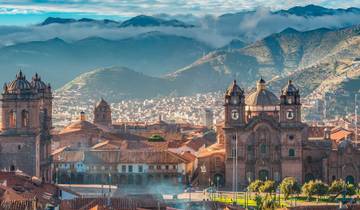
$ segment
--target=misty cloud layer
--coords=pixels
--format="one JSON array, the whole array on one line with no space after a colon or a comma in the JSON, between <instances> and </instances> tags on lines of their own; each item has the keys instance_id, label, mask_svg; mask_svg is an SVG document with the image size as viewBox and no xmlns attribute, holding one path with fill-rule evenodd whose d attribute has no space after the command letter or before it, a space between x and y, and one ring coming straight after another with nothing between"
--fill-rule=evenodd
<instances>
[{"instance_id":1,"label":"misty cloud layer","mask_svg":"<svg viewBox=\"0 0 360 210\"><path fill-rule=\"evenodd\" d=\"M220 47L225 45L233 39L239 39L246 42L253 42L274 33L277 33L289 27L302 31L311 30L319 28L340 28L360 23L360 14L355 14L351 13L313 17L305 17L293 15L285 15L275 14L266 8L259 8L253 12L244 12L219 16L208 15L200 17L190 15L174 16L164 14L156 16L167 19L176 18L185 22L189 22L197 26L193 28L169 27L132 27L122 28L112 25L104 25L96 23L53 24L42 26L0 26L0 46L6 46L23 42L48 40L57 37L69 42L75 41L89 37L102 37L108 39L123 39L133 37L137 35L153 31L159 31L167 34L171 34L193 38L204 42L214 47Z\"/></svg>"}]
</instances>

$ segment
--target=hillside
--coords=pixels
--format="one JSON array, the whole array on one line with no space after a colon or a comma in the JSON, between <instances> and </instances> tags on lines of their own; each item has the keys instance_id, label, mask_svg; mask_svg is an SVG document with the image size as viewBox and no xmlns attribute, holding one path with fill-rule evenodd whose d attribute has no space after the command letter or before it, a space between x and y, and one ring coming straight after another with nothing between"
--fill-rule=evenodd
<instances>
[{"instance_id":1,"label":"hillside","mask_svg":"<svg viewBox=\"0 0 360 210\"><path fill-rule=\"evenodd\" d=\"M76 97L73 99L86 101L93 99L97 100L99 98L103 97L109 99L109 101L120 101L124 99L143 98L151 98L160 95L165 95L170 94L169 82L163 79L147 76L124 67L110 67L97 69L80 75L60 89L56 91L57 95L62 95L68 97Z\"/></svg>"},{"instance_id":2,"label":"hillside","mask_svg":"<svg viewBox=\"0 0 360 210\"><path fill-rule=\"evenodd\" d=\"M188 66L168 75L167 78L178 83L192 80L185 89L185 94L194 90L201 92L223 89L235 76L243 87L253 86L255 80L262 76L268 80L278 77L287 79L289 75L295 72L302 71L302 69L309 68L308 72L313 72L313 66L326 58L329 65L337 59L357 57L360 53L356 40L359 36L360 28L358 25L353 27L339 30L321 29L306 32L302 32L292 29L287 29L277 34L272 35L243 48L237 50L214 52L207 55ZM319 74L319 80L325 74L321 71L326 71L326 68L315 71L313 75ZM319 85L314 82L309 85L305 83L304 87L308 88Z\"/></svg>"},{"instance_id":3,"label":"hillside","mask_svg":"<svg viewBox=\"0 0 360 210\"><path fill-rule=\"evenodd\" d=\"M92 37L73 42L66 42L58 38L45 41L37 41L18 44L6 47L0 48L0 58L2 77L3 82L13 79L15 70L22 68L28 76L37 72L44 76L46 80L52 83L55 88L60 87L80 74L85 72L90 69L107 66L125 66L148 75L157 76L164 74L193 62L204 54L212 49L208 45L190 38L173 35L169 35L157 32L152 32L125 39L117 40L111 40L98 37Z\"/></svg>"}]
</instances>

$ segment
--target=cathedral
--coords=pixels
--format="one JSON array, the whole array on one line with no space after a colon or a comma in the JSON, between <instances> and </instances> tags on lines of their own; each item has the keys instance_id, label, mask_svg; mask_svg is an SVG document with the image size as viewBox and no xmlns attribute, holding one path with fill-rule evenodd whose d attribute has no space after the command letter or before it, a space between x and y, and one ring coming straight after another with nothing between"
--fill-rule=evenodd
<instances>
[{"instance_id":1,"label":"cathedral","mask_svg":"<svg viewBox=\"0 0 360 210\"><path fill-rule=\"evenodd\" d=\"M206 185L213 183L230 188L235 186L244 187L256 179L265 180L269 179L279 182L286 177L294 177L301 183L316 179L321 179L327 183L340 178L352 183L360 182L360 151L355 143L348 139L337 142L332 140L330 136L332 131L328 128L324 128L322 134L315 136L311 127L302 121L301 113L300 90L290 81L282 89L279 97L267 89L266 82L261 78L256 84L256 90L248 94L234 81L226 91L224 104L225 112L225 122L217 127L218 142L202 151L198 158L199 166L204 168L204 172L199 178L199 184Z\"/></svg>"},{"instance_id":2,"label":"cathedral","mask_svg":"<svg viewBox=\"0 0 360 210\"><path fill-rule=\"evenodd\" d=\"M11 171L20 170L32 176L36 176L46 181L51 181L51 138L50 131L52 127L52 93L51 86L43 82L39 75L35 74L29 82L21 71L16 76L15 80L4 84L1 100L1 122L0 145L0 169Z\"/></svg>"}]
</instances>

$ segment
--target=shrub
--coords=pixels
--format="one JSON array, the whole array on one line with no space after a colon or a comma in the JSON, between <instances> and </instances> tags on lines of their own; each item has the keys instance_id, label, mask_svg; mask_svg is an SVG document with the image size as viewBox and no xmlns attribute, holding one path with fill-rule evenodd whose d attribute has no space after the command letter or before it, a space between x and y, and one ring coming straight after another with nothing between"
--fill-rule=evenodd
<instances>
[{"instance_id":1,"label":"shrub","mask_svg":"<svg viewBox=\"0 0 360 210\"><path fill-rule=\"evenodd\" d=\"M299 193L301 189L300 190L300 186L296 179L297 178L292 177L288 177L284 179L283 179L280 185L280 190L284 195L286 201L291 194Z\"/></svg>"},{"instance_id":2,"label":"shrub","mask_svg":"<svg viewBox=\"0 0 360 210\"><path fill-rule=\"evenodd\" d=\"M253 192L259 192L260 187L264 184L263 183L261 180L256 180L252 182L251 182L248 187L248 191Z\"/></svg>"},{"instance_id":3,"label":"shrub","mask_svg":"<svg viewBox=\"0 0 360 210\"><path fill-rule=\"evenodd\" d=\"M275 182L271 180L268 180L264 182L263 185L262 185L259 187L259 191L263 193L271 193L275 192L276 189Z\"/></svg>"},{"instance_id":4,"label":"shrub","mask_svg":"<svg viewBox=\"0 0 360 210\"><path fill-rule=\"evenodd\" d=\"M151 138L150 136L148 140L151 142L161 142L165 141L164 137L163 137L159 135L155 134L151 136Z\"/></svg>"}]
</instances>

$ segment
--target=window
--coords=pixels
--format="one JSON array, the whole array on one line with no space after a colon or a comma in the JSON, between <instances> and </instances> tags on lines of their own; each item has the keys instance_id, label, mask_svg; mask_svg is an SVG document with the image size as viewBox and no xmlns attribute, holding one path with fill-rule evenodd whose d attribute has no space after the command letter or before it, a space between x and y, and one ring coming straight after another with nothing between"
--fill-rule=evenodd
<instances>
[{"instance_id":1,"label":"window","mask_svg":"<svg viewBox=\"0 0 360 210\"><path fill-rule=\"evenodd\" d=\"M236 141L236 135L233 135L232 138L233 141Z\"/></svg>"},{"instance_id":2,"label":"window","mask_svg":"<svg viewBox=\"0 0 360 210\"><path fill-rule=\"evenodd\" d=\"M16 112L12 110L11 109L9 116L9 127L12 128L16 128Z\"/></svg>"},{"instance_id":3,"label":"window","mask_svg":"<svg viewBox=\"0 0 360 210\"><path fill-rule=\"evenodd\" d=\"M140 165L138 167L138 172L141 173L143 172L143 167L144 166Z\"/></svg>"},{"instance_id":4,"label":"window","mask_svg":"<svg viewBox=\"0 0 360 210\"><path fill-rule=\"evenodd\" d=\"M236 156L236 148L231 148L231 158L235 158Z\"/></svg>"},{"instance_id":5,"label":"window","mask_svg":"<svg viewBox=\"0 0 360 210\"><path fill-rule=\"evenodd\" d=\"M253 146L252 145L248 145L247 148L248 153L249 152L253 151Z\"/></svg>"},{"instance_id":6,"label":"window","mask_svg":"<svg viewBox=\"0 0 360 210\"><path fill-rule=\"evenodd\" d=\"M131 173L133 172L133 167L134 166L130 165L128 167L128 172Z\"/></svg>"},{"instance_id":7,"label":"window","mask_svg":"<svg viewBox=\"0 0 360 210\"><path fill-rule=\"evenodd\" d=\"M161 165L157 165L156 169L159 170L161 170Z\"/></svg>"},{"instance_id":8,"label":"window","mask_svg":"<svg viewBox=\"0 0 360 210\"><path fill-rule=\"evenodd\" d=\"M178 167L175 165L173 165L173 169L176 169Z\"/></svg>"},{"instance_id":9,"label":"window","mask_svg":"<svg viewBox=\"0 0 360 210\"><path fill-rule=\"evenodd\" d=\"M266 145L265 144L261 144L260 149L261 153L264 154L266 153Z\"/></svg>"},{"instance_id":10,"label":"window","mask_svg":"<svg viewBox=\"0 0 360 210\"><path fill-rule=\"evenodd\" d=\"M149 167L150 170L153 170L154 168L153 164L152 166L151 164Z\"/></svg>"},{"instance_id":11,"label":"window","mask_svg":"<svg viewBox=\"0 0 360 210\"><path fill-rule=\"evenodd\" d=\"M126 165L122 165L121 170L123 173L126 173Z\"/></svg>"},{"instance_id":12,"label":"window","mask_svg":"<svg viewBox=\"0 0 360 210\"><path fill-rule=\"evenodd\" d=\"M18 145L18 150L21 150L21 145Z\"/></svg>"},{"instance_id":13,"label":"window","mask_svg":"<svg viewBox=\"0 0 360 210\"><path fill-rule=\"evenodd\" d=\"M166 170L169 170L169 166L167 164L165 167Z\"/></svg>"},{"instance_id":14,"label":"window","mask_svg":"<svg viewBox=\"0 0 360 210\"><path fill-rule=\"evenodd\" d=\"M292 134L288 136L289 140L294 140L295 136L294 138L294 134L293 136Z\"/></svg>"},{"instance_id":15,"label":"window","mask_svg":"<svg viewBox=\"0 0 360 210\"><path fill-rule=\"evenodd\" d=\"M23 110L21 114L21 119L22 127L28 127L29 125L29 112L25 110Z\"/></svg>"},{"instance_id":16,"label":"window","mask_svg":"<svg viewBox=\"0 0 360 210\"><path fill-rule=\"evenodd\" d=\"M295 150L293 149L289 149L289 157L294 157L295 155Z\"/></svg>"}]
</instances>

